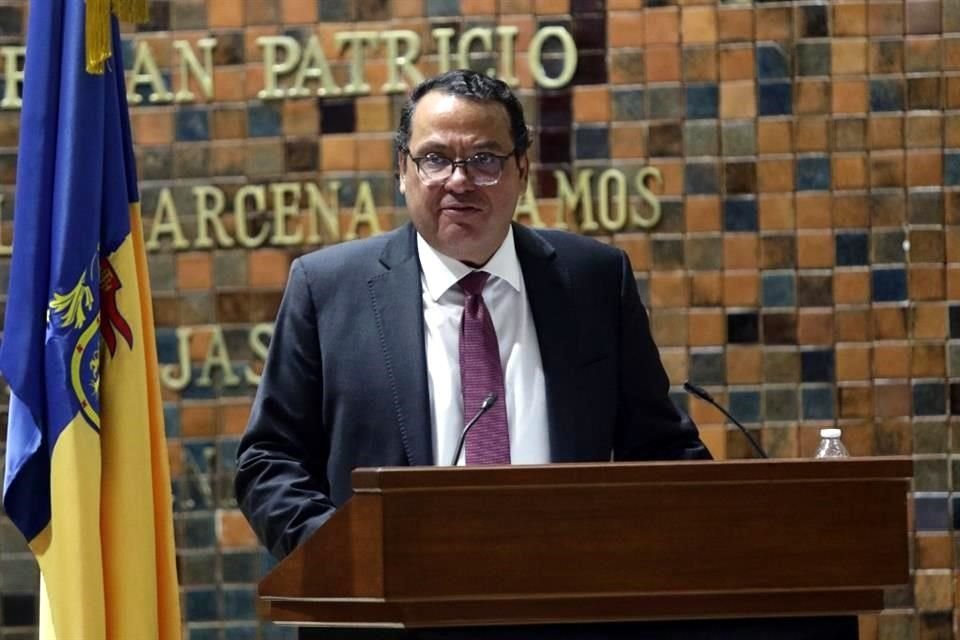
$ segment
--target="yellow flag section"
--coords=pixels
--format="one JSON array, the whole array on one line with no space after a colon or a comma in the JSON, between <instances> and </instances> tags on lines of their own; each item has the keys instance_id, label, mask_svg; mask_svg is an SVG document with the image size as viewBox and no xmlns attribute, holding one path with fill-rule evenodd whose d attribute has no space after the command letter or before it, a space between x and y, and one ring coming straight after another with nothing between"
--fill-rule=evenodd
<instances>
[{"instance_id":1,"label":"yellow flag section","mask_svg":"<svg viewBox=\"0 0 960 640\"><path fill-rule=\"evenodd\" d=\"M79 413L57 441L51 459L51 524L30 544L39 561L44 585L41 595L41 639L46 640L168 640L180 637L180 614L176 573L169 470L163 424L150 292L138 203L131 206L131 233L108 259L120 285L115 292L117 312L128 324L133 338L130 345L121 338L112 357L108 348L101 348L100 435L90 428ZM101 307L101 334L118 329L105 301ZM99 478L91 471L98 456L101 461ZM102 279L111 271L103 266Z\"/></svg>"}]
</instances>

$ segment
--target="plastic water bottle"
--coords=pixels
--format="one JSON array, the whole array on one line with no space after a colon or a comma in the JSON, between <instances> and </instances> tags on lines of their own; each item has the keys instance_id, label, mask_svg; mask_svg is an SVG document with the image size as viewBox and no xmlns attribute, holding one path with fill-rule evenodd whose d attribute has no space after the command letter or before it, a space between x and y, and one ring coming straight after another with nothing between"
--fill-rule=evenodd
<instances>
[{"instance_id":1,"label":"plastic water bottle","mask_svg":"<svg viewBox=\"0 0 960 640\"><path fill-rule=\"evenodd\" d=\"M814 457L818 459L845 458L849 457L849 453L841 441L841 430L838 428L825 428L820 430L821 439L818 447L815 453Z\"/></svg>"}]
</instances>

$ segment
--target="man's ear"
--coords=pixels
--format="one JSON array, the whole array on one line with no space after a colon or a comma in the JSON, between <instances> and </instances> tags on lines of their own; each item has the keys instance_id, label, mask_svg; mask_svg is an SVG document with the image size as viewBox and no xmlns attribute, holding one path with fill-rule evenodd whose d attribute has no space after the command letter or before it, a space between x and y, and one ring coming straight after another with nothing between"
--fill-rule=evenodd
<instances>
[{"instance_id":1,"label":"man's ear","mask_svg":"<svg viewBox=\"0 0 960 640\"><path fill-rule=\"evenodd\" d=\"M400 193L405 195L405 179L406 159L405 154L398 154L398 168L397 175L399 182L399 189Z\"/></svg>"},{"instance_id":2,"label":"man's ear","mask_svg":"<svg viewBox=\"0 0 960 640\"><path fill-rule=\"evenodd\" d=\"M521 156L517 158L517 163L521 181L525 189L529 177L529 158L526 150Z\"/></svg>"}]
</instances>

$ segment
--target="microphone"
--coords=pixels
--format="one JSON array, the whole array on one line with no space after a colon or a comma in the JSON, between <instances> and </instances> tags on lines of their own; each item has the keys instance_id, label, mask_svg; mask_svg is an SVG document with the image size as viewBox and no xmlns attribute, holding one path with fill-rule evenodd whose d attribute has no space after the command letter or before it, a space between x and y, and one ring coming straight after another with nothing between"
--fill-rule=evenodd
<instances>
[{"instance_id":1,"label":"microphone","mask_svg":"<svg viewBox=\"0 0 960 640\"><path fill-rule=\"evenodd\" d=\"M499 396L494 392L489 392L482 402L480 408L470 421L464 427L459 437L454 455L451 462L451 466L456 466L465 443L465 439L468 433L477 422L495 403Z\"/></svg>"},{"instance_id":2,"label":"microphone","mask_svg":"<svg viewBox=\"0 0 960 640\"><path fill-rule=\"evenodd\" d=\"M739 421L735 418L722 406L716 401L712 397L707 391L695 385L688 381L683 384L684 389L689 393L708 403L717 409L744 434L754 449L761 458L768 458L768 456L762 448L753 437Z\"/></svg>"}]
</instances>

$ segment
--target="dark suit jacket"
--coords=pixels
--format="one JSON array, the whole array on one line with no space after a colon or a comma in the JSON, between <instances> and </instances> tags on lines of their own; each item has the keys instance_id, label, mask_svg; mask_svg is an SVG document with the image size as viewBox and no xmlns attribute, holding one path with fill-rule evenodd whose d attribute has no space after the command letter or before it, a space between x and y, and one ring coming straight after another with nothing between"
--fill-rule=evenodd
<instances>
[{"instance_id":1,"label":"dark suit jacket","mask_svg":"<svg viewBox=\"0 0 960 640\"><path fill-rule=\"evenodd\" d=\"M317 528L351 495L350 472L359 466L434 465L416 231L409 225L372 239L332 246L299 258L293 263L248 428L240 444L235 484L239 505L273 555L284 556ZM627 257L620 250L574 234L530 229L514 224L516 248L536 326L546 382L551 458L552 462L709 458L695 427L668 399L669 387Z\"/></svg>"}]
</instances>

